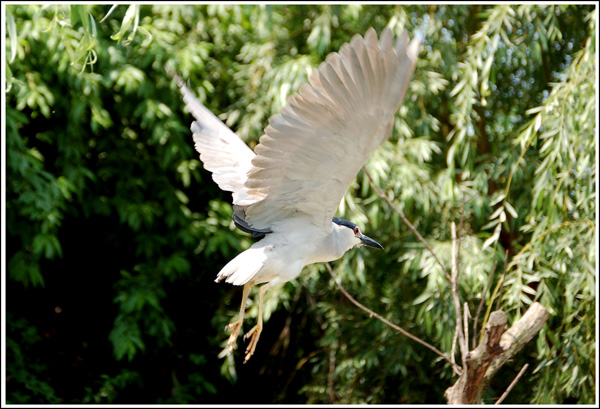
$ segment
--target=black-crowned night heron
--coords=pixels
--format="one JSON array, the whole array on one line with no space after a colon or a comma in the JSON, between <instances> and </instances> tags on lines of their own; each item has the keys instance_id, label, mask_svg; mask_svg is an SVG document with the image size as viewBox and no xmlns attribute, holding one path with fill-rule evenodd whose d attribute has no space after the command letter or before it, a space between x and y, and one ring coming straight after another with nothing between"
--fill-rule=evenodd
<instances>
[{"instance_id":1,"label":"black-crowned night heron","mask_svg":"<svg viewBox=\"0 0 600 409\"><path fill-rule=\"evenodd\" d=\"M310 76L310 84L303 84L295 95L291 96L279 114L272 116L254 153L242 140L195 98L179 76L171 73L177 81L188 108L196 120L191 126L195 146L204 165L220 188L233 193L233 220L238 228L262 239L230 261L218 274L216 280L244 286L239 317L225 328L231 332L224 354L231 353L241 330L248 296L252 286L263 283L258 292L258 322L243 338L251 338L246 351L245 362L253 355L262 330L262 303L265 292L269 287L295 279L306 265L336 260L357 244L382 249L380 244L363 234L355 224L333 216L346 191L373 151L388 138L394 123L394 117L407 90L417 60L418 44L415 38L409 45L406 31L394 46L391 28L385 28L378 42L376 31L370 28L364 38L357 34L336 53L332 53Z\"/></svg>"}]
</instances>

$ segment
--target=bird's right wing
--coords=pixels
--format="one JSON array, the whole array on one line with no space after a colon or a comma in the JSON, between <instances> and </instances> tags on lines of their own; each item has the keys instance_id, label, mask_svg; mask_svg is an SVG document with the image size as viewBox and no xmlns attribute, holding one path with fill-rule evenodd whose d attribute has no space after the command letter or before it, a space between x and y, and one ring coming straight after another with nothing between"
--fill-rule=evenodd
<instances>
[{"instance_id":1,"label":"bird's right wing","mask_svg":"<svg viewBox=\"0 0 600 409\"><path fill-rule=\"evenodd\" d=\"M222 190L233 192L233 204L238 205L248 205L262 200L262 196L258 195L254 196L248 195L248 189L244 187L247 178L247 174L252 166L251 161L256 155L246 144L196 98L180 77L167 67L167 72L175 79L183 95L184 102L196 120L191 125L196 150L200 153L200 158L204 165L204 168L212 172L212 178Z\"/></svg>"},{"instance_id":2,"label":"bird's right wing","mask_svg":"<svg viewBox=\"0 0 600 409\"><path fill-rule=\"evenodd\" d=\"M254 229L268 228L278 221L294 216L301 216L314 225L331 228L331 220L344 194L373 151L390 136L396 113L406 92L417 60L418 42L409 43L407 33L403 34L394 46L392 30L388 27L383 32L379 42L373 29L368 30L364 38L359 35L354 36L351 42L342 46L339 53L333 53L310 75L310 85L304 84L281 111L270 119L270 123L255 150L256 154L245 185L249 194L264 196L262 200L244 208L244 221Z\"/></svg>"}]
</instances>

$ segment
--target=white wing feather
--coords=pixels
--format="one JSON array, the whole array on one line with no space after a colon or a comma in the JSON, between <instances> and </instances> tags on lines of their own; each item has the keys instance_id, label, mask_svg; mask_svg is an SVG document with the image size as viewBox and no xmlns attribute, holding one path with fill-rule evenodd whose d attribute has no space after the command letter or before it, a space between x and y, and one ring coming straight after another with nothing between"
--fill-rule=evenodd
<instances>
[{"instance_id":1,"label":"white wing feather","mask_svg":"<svg viewBox=\"0 0 600 409\"><path fill-rule=\"evenodd\" d=\"M370 28L364 38L357 35L337 53L332 53L311 75L309 84L302 85L298 93L292 96L280 113L271 117L265 132L255 150L256 154L244 185L248 196L262 199L243 208L246 221L252 228L262 229L271 227L273 223L299 213L304 214L317 226L330 227L332 218L344 194L370 155L390 134L395 115L407 90L416 63L418 43L414 39L410 46L405 32L394 48L391 30L386 27L378 43L375 30Z\"/></svg>"},{"instance_id":2,"label":"white wing feather","mask_svg":"<svg viewBox=\"0 0 600 409\"><path fill-rule=\"evenodd\" d=\"M262 196L255 197L248 195L247 190L244 186L247 179L247 175L252 166L251 161L255 157L255 153L234 133L196 98L180 77L168 70L177 82L183 95L186 105L196 120L191 125L195 147L200 154L200 158L206 169L212 172L212 178L222 190L233 192L233 204L238 205L247 205L263 199Z\"/></svg>"}]
</instances>

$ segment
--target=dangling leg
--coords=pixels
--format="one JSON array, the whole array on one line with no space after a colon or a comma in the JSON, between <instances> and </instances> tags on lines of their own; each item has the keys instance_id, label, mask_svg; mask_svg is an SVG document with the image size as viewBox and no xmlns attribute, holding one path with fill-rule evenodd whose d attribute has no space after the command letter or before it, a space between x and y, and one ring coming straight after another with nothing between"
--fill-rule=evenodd
<instances>
[{"instance_id":1,"label":"dangling leg","mask_svg":"<svg viewBox=\"0 0 600 409\"><path fill-rule=\"evenodd\" d=\"M232 352L235 345L238 336L242 327L245 311L245 307L250 290L253 286L253 284L249 283L243 286L243 293L241 305L239 315L237 319L233 322L229 324L225 327L225 331L234 329L230 336L225 349L221 352L220 357L228 355Z\"/></svg>"},{"instance_id":2,"label":"dangling leg","mask_svg":"<svg viewBox=\"0 0 600 409\"><path fill-rule=\"evenodd\" d=\"M262 314L263 298L264 294L271 283L268 283L260 287L259 291L258 320L257 325L244 335L244 339L251 338L246 351L247 354L245 358L244 363L248 361L253 354L255 350L257 344L262 330Z\"/></svg>"}]
</instances>

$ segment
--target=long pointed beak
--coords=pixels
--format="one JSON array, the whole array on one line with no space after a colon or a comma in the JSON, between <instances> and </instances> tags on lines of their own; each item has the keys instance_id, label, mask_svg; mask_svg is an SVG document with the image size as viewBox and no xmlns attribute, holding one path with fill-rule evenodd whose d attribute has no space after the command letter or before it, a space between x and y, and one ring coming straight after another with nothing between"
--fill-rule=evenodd
<instances>
[{"instance_id":1,"label":"long pointed beak","mask_svg":"<svg viewBox=\"0 0 600 409\"><path fill-rule=\"evenodd\" d=\"M374 248L380 249L384 249L382 245L379 244L379 243L365 235L361 234L359 237L359 238L362 242L363 245Z\"/></svg>"}]
</instances>

